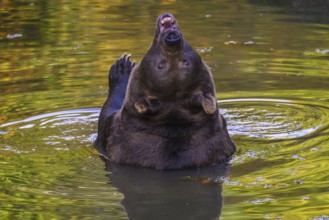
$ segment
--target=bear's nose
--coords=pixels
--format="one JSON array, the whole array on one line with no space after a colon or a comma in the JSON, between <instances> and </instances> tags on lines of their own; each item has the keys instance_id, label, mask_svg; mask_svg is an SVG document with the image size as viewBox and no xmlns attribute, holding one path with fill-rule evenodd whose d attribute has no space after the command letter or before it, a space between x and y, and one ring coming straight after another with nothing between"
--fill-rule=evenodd
<instances>
[{"instance_id":1,"label":"bear's nose","mask_svg":"<svg viewBox=\"0 0 329 220\"><path fill-rule=\"evenodd\" d=\"M180 33L176 30L170 30L168 34L165 39L166 44L169 46L176 44L177 44L181 41L181 37Z\"/></svg>"}]
</instances>

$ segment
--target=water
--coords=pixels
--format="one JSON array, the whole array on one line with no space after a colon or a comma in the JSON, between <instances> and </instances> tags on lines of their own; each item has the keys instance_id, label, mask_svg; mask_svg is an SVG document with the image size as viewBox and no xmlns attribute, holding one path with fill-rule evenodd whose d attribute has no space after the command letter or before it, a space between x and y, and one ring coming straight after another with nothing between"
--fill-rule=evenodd
<instances>
[{"instance_id":1,"label":"water","mask_svg":"<svg viewBox=\"0 0 329 220\"><path fill-rule=\"evenodd\" d=\"M263 1L259 0L241 1L132 1L74 1L56 2L19 0L0 2L0 168L0 219L128 219L198 219L256 219L329 219L329 172L328 168L329 144L329 3L325 0ZM107 72L111 64L123 53L128 51L136 61L140 60L152 41L156 17L164 11L172 12L177 18L184 36L210 66L213 72L219 105L229 124L229 132L239 148L229 167L215 167L207 169L164 172L105 164L91 145L97 132L97 116L107 93Z\"/></svg>"}]
</instances>

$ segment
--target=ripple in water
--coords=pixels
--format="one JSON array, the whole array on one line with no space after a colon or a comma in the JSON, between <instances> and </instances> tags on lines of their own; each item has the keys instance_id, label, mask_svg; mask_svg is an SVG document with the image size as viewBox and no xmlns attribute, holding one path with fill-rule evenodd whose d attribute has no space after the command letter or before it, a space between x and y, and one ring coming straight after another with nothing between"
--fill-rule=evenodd
<instances>
[{"instance_id":1,"label":"ripple in water","mask_svg":"<svg viewBox=\"0 0 329 220\"><path fill-rule=\"evenodd\" d=\"M47 150L51 153L51 149L55 151L61 151L76 150L82 147L88 149L92 144L96 137L97 127L97 122L100 109L96 108L87 108L85 109L78 109L54 112L35 116L23 120L6 123L7 124L0 125L0 140L2 139L4 143L0 143L0 150L5 150L5 151L19 154L24 153L33 153L41 152L47 145Z\"/></svg>"},{"instance_id":2,"label":"ripple in water","mask_svg":"<svg viewBox=\"0 0 329 220\"><path fill-rule=\"evenodd\" d=\"M244 99L231 99L219 101L221 112L228 122L230 135L241 135L255 138L278 139L293 139L315 134L317 132L328 126L328 122L326 120L329 114L329 107L318 104L308 103L300 101L285 100L275 99L248 98Z\"/></svg>"},{"instance_id":3,"label":"ripple in water","mask_svg":"<svg viewBox=\"0 0 329 220\"><path fill-rule=\"evenodd\" d=\"M329 114L329 110L328 106L323 106L317 103L309 103L298 101L274 99L247 98L245 99L229 99L219 101L220 106L220 110L226 119L229 125L229 131L231 135L240 135L254 138L273 139L291 139L298 138L315 134L320 131L327 128L329 124L326 119ZM92 142L96 138L95 128L100 110L99 108L88 108L84 109L79 109L55 112L36 116L21 120L0 125L0 135L5 135L14 129L25 130L29 130L33 132L37 132L41 130L49 129L53 131L46 132L43 136L53 134L59 132L58 136L62 136L62 140L74 139L75 134L77 139L81 130L85 129L93 132L88 138L88 142ZM43 138L48 140L47 144L55 144L55 139L52 143L48 138ZM69 132L71 137L62 135Z\"/></svg>"},{"instance_id":4,"label":"ripple in water","mask_svg":"<svg viewBox=\"0 0 329 220\"><path fill-rule=\"evenodd\" d=\"M101 109L95 108L87 108L83 109L78 109L62 111L55 112L43 114L31 117L28 118L23 120L11 122L4 124L0 125L0 129L2 127L7 127L13 125L21 124L25 124L31 122L31 125L25 125L20 128L22 128L26 127L26 128L35 126L32 123L33 122L41 121L38 124L42 125L57 121L62 121L62 123L72 123L80 121L81 122L84 120L89 120L89 119L93 121L98 117L100 110Z\"/></svg>"}]
</instances>

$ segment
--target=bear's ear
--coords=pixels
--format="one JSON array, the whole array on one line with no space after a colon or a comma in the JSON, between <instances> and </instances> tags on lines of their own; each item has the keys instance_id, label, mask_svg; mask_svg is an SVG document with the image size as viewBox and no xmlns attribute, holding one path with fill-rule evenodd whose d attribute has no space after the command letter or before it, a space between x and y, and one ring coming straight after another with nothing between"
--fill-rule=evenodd
<instances>
[{"instance_id":1,"label":"bear's ear","mask_svg":"<svg viewBox=\"0 0 329 220\"><path fill-rule=\"evenodd\" d=\"M198 106L202 106L203 110L208 114L213 114L216 112L217 108L217 102L215 97L211 94L202 94L201 92L196 94L195 93L194 99L194 103Z\"/></svg>"},{"instance_id":2,"label":"bear's ear","mask_svg":"<svg viewBox=\"0 0 329 220\"><path fill-rule=\"evenodd\" d=\"M142 114L149 113L154 114L158 112L159 112L160 108L160 103L157 97L152 96L149 96L141 98L134 103L134 106L138 113Z\"/></svg>"},{"instance_id":3,"label":"bear's ear","mask_svg":"<svg viewBox=\"0 0 329 220\"><path fill-rule=\"evenodd\" d=\"M143 103L142 100L138 100L140 101L136 101L134 105L135 109L139 112L137 113L143 114L147 112L147 106L145 104L147 103Z\"/></svg>"},{"instance_id":4,"label":"bear's ear","mask_svg":"<svg viewBox=\"0 0 329 220\"><path fill-rule=\"evenodd\" d=\"M204 110L207 114L214 114L217 109L217 103L215 97L211 95L206 95L208 96L203 96L201 99L202 106Z\"/></svg>"}]
</instances>

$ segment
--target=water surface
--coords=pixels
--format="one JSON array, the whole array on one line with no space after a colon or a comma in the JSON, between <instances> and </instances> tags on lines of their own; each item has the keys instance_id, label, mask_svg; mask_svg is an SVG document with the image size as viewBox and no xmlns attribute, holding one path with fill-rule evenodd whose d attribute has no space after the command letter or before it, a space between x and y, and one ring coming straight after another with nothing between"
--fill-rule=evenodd
<instances>
[{"instance_id":1,"label":"water surface","mask_svg":"<svg viewBox=\"0 0 329 220\"><path fill-rule=\"evenodd\" d=\"M217 219L282 219L329 219L329 171L328 167L329 139L329 3L323 0L267 1L262 0L211 1L82 1L48 2L44 1L4 1L0 3L0 192L0 219L128 219L193 219ZM227 120L232 138L237 144L238 150L229 167L215 167L208 169L165 172L110 165L101 160L92 146L97 130L97 116L107 94L107 73L110 66L123 52L129 52L138 63L152 41L157 16L165 10L174 14L185 37L212 69L215 82L220 110Z\"/></svg>"}]
</instances>

